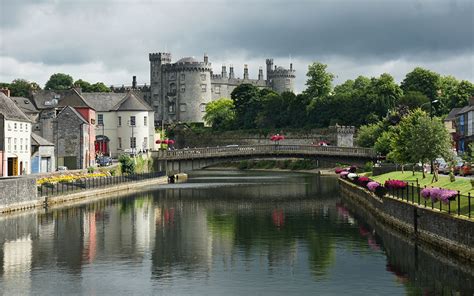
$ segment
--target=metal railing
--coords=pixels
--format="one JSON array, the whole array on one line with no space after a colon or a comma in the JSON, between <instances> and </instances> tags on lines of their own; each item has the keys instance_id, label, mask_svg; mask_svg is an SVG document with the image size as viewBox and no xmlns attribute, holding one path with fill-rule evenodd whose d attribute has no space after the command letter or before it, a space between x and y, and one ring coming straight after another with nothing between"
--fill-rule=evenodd
<instances>
[{"instance_id":1,"label":"metal railing","mask_svg":"<svg viewBox=\"0 0 474 296\"><path fill-rule=\"evenodd\" d=\"M455 199L447 201L449 203L444 203L440 201L434 201L430 198L426 199L420 194L422 189L419 184L411 183L413 184L408 184L405 188L391 189L388 190L387 194L392 196L393 198L405 201L412 204L415 204L422 207L433 210L436 209L442 212L445 212L452 215L465 216L471 219L472 214L471 199L471 194L466 195L462 195L459 191Z\"/></svg>"},{"instance_id":2,"label":"metal railing","mask_svg":"<svg viewBox=\"0 0 474 296\"><path fill-rule=\"evenodd\" d=\"M302 155L341 156L367 158L373 159L377 156L372 148L352 147L324 146L302 145L283 145L277 144L275 145L254 145L230 147L213 147L188 149L170 150L166 150L152 151L159 159L187 159L200 158L219 157L232 156L255 155L266 155L273 154L277 155L281 154L288 155Z\"/></svg>"},{"instance_id":3,"label":"metal railing","mask_svg":"<svg viewBox=\"0 0 474 296\"><path fill-rule=\"evenodd\" d=\"M79 179L69 182L59 182L54 184L48 183L37 185L38 195L40 197L44 197L64 195L74 193L85 190L109 187L121 184L151 179L161 177L167 174L164 172L151 172L149 173L145 173L129 175L113 176L90 178Z\"/></svg>"}]
</instances>

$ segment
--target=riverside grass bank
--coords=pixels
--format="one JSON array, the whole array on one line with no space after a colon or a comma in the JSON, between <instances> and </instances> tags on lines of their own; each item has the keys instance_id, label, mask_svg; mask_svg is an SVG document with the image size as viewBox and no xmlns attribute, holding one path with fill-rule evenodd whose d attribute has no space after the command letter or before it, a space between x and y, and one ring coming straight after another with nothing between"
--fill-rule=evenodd
<instances>
[{"instance_id":1,"label":"riverside grass bank","mask_svg":"<svg viewBox=\"0 0 474 296\"><path fill-rule=\"evenodd\" d=\"M419 191L411 191L411 194L400 195L390 191L382 196L378 196L367 189L347 179L339 178L341 193L344 199L366 214L370 216L378 223L386 224L407 236L415 243L420 243L428 246L445 255L451 256L474 263L474 220L466 215L460 215L457 211L449 213L445 210L434 207L429 203L420 202Z\"/></svg>"}]
</instances>

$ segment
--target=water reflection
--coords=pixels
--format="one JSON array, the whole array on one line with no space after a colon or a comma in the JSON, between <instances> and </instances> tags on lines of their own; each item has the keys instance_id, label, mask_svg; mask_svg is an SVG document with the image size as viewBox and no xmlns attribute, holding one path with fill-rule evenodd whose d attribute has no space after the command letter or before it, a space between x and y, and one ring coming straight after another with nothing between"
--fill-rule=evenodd
<instances>
[{"instance_id":1,"label":"water reflection","mask_svg":"<svg viewBox=\"0 0 474 296\"><path fill-rule=\"evenodd\" d=\"M235 294L266 294L271 291L287 295L322 293L361 295L374 294L415 294L459 291L463 293L472 293L472 270L457 268L450 263L437 260L430 254L420 249L415 257L414 247L386 229L370 226L376 224L367 217L358 216L351 205L340 200L335 179L313 176L264 173L218 172L200 172L186 184L171 185L162 190L155 190L136 196L108 199L72 207L43 212L4 217L0 221L1 264L0 288L7 294L23 294L32 291L44 293L63 291L86 294L154 294L158 293L220 295L231 291ZM209 180L216 181L213 176L220 176L223 180L209 186ZM371 286L371 293L367 293L367 286Z\"/></svg>"}]
</instances>

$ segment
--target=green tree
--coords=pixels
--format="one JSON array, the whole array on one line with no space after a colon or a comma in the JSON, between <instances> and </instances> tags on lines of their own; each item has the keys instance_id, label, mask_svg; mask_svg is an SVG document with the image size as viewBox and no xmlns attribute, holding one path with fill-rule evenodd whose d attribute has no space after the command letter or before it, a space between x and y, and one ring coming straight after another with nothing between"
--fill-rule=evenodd
<instances>
[{"instance_id":1,"label":"green tree","mask_svg":"<svg viewBox=\"0 0 474 296\"><path fill-rule=\"evenodd\" d=\"M357 133L356 142L358 146L372 148L375 144L377 140L382 134L384 132L384 128L382 122L377 122L377 123L366 125L361 126L358 131Z\"/></svg>"},{"instance_id":2,"label":"green tree","mask_svg":"<svg viewBox=\"0 0 474 296\"><path fill-rule=\"evenodd\" d=\"M377 115L381 117L385 116L388 110L396 106L398 101L402 95L402 91L391 75L384 73L378 78L372 78L369 86L370 90L369 94L372 98L372 109Z\"/></svg>"},{"instance_id":3,"label":"green tree","mask_svg":"<svg viewBox=\"0 0 474 296\"><path fill-rule=\"evenodd\" d=\"M30 82L24 79L15 79L9 84L9 88L11 91L11 96L16 97L29 97L31 96L31 92L35 90L40 89L38 84L34 82Z\"/></svg>"},{"instance_id":4,"label":"green tree","mask_svg":"<svg viewBox=\"0 0 474 296\"><path fill-rule=\"evenodd\" d=\"M97 82L91 85L91 92L111 92L111 89L102 82Z\"/></svg>"},{"instance_id":5,"label":"green tree","mask_svg":"<svg viewBox=\"0 0 474 296\"><path fill-rule=\"evenodd\" d=\"M375 151L381 155L385 155L384 156L388 155L391 150L391 140L394 135L394 132L390 131L384 131L378 138L375 143L374 146Z\"/></svg>"},{"instance_id":6,"label":"green tree","mask_svg":"<svg viewBox=\"0 0 474 296\"><path fill-rule=\"evenodd\" d=\"M284 101L282 96L274 92L270 92L261 98L262 107L255 120L256 126L259 128L279 128L285 126L287 116L288 102Z\"/></svg>"},{"instance_id":7,"label":"green tree","mask_svg":"<svg viewBox=\"0 0 474 296\"><path fill-rule=\"evenodd\" d=\"M315 62L308 66L308 71L306 75L308 79L306 83L307 89L303 92L306 94L312 99L317 98L322 98L327 97L330 93L332 89L332 82L335 76L331 73L327 72L327 65L317 62Z\"/></svg>"},{"instance_id":8,"label":"green tree","mask_svg":"<svg viewBox=\"0 0 474 296\"><path fill-rule=\"evenodd\" d=\"M74 84L75 87L80 87L82 92L92 92L91 88L91 84L88 82L81 79L79 79L75 81Z\"/></svg>"},{"instance_id":9,"label":"green tree","mask_svg":"<svg viewBox=\"0 0 474 296\"><path fill-rule=\"evenodd\" d=\"M420 109L416 109L402 119L398 127L398 132L393 134L391 144L391 151L388 156L402 164L407 163L418 163L416 162L426 163L434 161L438 157L450 158L451 152L451 143L450 136L443 123L439 118L430 119L429 115Z\"/></svg>"},{"instance_id":10,"label":"green tree","mask_svg":"<svg viewBox=\"0 0 474 296\"><path fill-rule=\"evenodd\" d=\"M261 93L259 89L255 86L251 84L241 84L235 88L231 94L231 99L233 100L234 104L236 118L235 122L237 129L248 129L255 128L255 120L257 116L261 109ZM269 90L262 90L262 92L266 94Z\"/></svg>"},{"instance_id":11,"label":"green tree","mask_svg":"<svg viewBox=\"0 0 474 296\"><path fill-rule=\"evenodd\" d=\"M427 96L422 93L418 91L408 91L399 99L398 104L400 106L405 106L412 110L419 108L423 106L428 109L424 109L429 111L429 102L430 102Z\"/></svg>"},{"instance_id":12,"label":"green tree","mask_svg":"<svg viewBox=\"0 0 474 296\"><path fill-rule=\"evenodd\" d=\"M203 119L209 125L216 129L221 130L229 129L233 125L235 118L234 103L231 99L225 98L221 98L206 105L206 112Z\"/></svg>"},{"instance_id":13,"label":"green tree","mask_svg":"<svg viewBox=\"0 0 474 296\"><path fill-rule=\"evenodd\" d=\"M62 73L56 73L52 75L51 76L45 85L45 89L50 90L61 90L70 89L73 85L73 78L69 75Z\"/></svg>"},{"instance_id":14,"label":"green tree","mask_svg":"<svg viewBox=\"0 0 474 296\"><path fill-rule=\"evenodd\" d=\"M416 67L413 71L407 74L405 78L401 83L401 87L404 92L412 91L416 91L420 92L426 96L431 100L433 100L437 97L437 93L439 85L440 75L437 73L420 67Z\"/></svg>"}]
</instances>

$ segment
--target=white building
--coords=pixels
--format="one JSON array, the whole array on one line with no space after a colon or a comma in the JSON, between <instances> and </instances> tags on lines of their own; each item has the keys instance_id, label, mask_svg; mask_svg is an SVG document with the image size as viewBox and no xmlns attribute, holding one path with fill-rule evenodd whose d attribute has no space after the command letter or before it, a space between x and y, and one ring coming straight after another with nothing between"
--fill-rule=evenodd
<instances>
[{"instance_id":1,"label":"white building","mask_svg":"<svg viewBox=\"0 0 474 296\"><path fill-rule=\"evenodd\" d=\"M152 108L137 94L130 90L128 93L82 93L82 97L96 110L96 152L115 157L125 152L137 151L145 151L154 148L155 127L154 126L154 113Z\"/></svg>"},{"instance_id":2,"label":"white building","mask_svg":"<svg viewBox=\"0 0 474 296\"><path fill-rule=\"evenodd\" d=\"M30 174L31 170L30 166L31 152L31 122L28 118L5 93L0 92L0 136L1 166L2 176L13 176L25 174Z\"/></svg>"}]
</instances>

